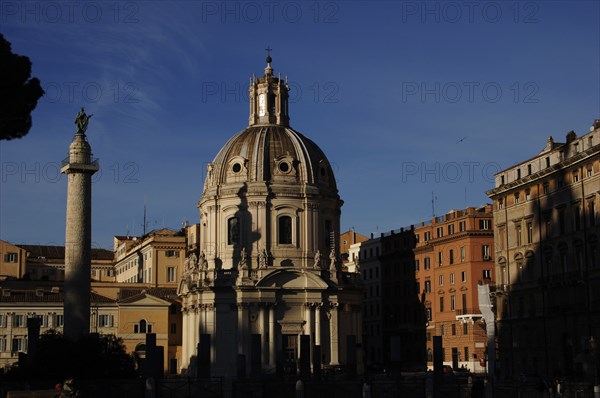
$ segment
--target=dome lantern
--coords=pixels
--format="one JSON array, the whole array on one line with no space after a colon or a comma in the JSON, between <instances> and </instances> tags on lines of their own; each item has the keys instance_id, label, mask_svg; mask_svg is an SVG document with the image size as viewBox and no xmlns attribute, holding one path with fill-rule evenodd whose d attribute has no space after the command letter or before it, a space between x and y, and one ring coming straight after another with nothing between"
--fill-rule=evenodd
<instances>
[{"instance_id":1,"label":"dome lantern","mask_svg":"<svg viewBox=\"0 0 600 398\"><path fill-rule=\"evenodd\" d=\"M271 65L272 59L270 55L271 47L267 47L268 54L266 60L267 64L264 76L257 79L251 79L251 84L249 89L250 109L249 126L262 125L278 125L288 127L289 123L288 96L289 88L287 84L287 78L285 82L279 77L275 77Z\"/></svg>"}]
</instances>

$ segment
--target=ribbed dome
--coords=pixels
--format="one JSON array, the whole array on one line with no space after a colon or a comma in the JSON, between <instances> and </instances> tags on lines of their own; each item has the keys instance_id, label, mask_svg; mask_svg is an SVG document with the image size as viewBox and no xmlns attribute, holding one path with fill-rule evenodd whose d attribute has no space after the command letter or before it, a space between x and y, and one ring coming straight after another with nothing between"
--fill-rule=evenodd
<instances>
[{"instance_id":1,"label":"ribbed dome","mask_svg":"<svg viewBox=\"0 0 600 398\"><path fill-rule=\"evenodd\" d=\"M334 175L330 164L323 152L315 143L300 133L291 128L279 125L262 125L249 127L233 136L223 147L215 158L212 164L212 173L207 177L206 186L212 187L226 183L253 182L288 183L295 185L307 184L317 186L328 193L337 195L337 189Z\"/></svg>"}]
</instances>

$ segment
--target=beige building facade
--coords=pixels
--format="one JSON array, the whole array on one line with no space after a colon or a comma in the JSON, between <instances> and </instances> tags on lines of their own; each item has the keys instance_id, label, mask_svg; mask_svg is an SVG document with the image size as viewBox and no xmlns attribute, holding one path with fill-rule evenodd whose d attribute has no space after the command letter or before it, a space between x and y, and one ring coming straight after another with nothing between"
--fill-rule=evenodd
<instances>
[{"instance_id":1,"label":"beige building facade","mask_svg":"<svg viewBox=\"0 0 600 398\"><path fill-rule=\"evenodd\" d=\"M153 286L167 286L176 287L183 273L183 265L186 254L186 236L182 233L165 228L158 230L152 231L142 237L120 236L114 236L114 269L117 282L141 283Z\"/></svg>"},{"instance_id":2,"label":"beige building facade","mask_svg":"<svg viewBox=\"0 0 600 398\"><path fill-rule=\"evenodd\" d=\"M600 331L600 262L598 242L600 221L598 215L600 196L600 121L596 120L589 133L580 136L570 131L563 142L555 142L551 136L540 153L529 159L496 174L495 188L486 193L494 201L495 265L498 284L494 293L498 335L498 368L501 375L534 372L550 375L558 374L593 379L593 360Z\"/></svg>"}]
</instances>

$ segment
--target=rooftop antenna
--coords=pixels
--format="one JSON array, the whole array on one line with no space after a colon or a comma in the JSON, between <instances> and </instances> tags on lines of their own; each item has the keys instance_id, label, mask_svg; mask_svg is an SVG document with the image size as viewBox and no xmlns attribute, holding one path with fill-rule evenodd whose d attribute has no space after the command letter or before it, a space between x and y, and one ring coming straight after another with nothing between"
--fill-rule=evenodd
<instances>
[{"instance_id":1,"label":"rooftop antenna","mask_svg":"<svg viewBox=\"0 0 600 398\"><path fill-rule=\"evenodd\" d=\"M146 234L146 206L144 203L143 220L143 235L141 236L145 236Z\"/></svg>"},{"instance_id":2,"label":"rooftop antenna","mask_svg":"<svg viewBox=\"0 0 600 398\"><path fill-rule=\"evenodd\" d=\"M432 214L434 219L436 216L435 206L435 202L437 199L436 195L435 197L434 195L434 191L432 191L432 197L431 201L432 207Z\"/></svg>"}]
</instances>

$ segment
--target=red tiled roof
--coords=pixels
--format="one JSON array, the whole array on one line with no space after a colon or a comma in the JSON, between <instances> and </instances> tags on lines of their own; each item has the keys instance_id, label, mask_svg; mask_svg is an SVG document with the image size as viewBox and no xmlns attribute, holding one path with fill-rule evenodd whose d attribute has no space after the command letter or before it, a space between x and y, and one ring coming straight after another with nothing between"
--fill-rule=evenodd
<instances>
[{"instance_id":1,"label":"red tiled roof","mask_svg":"<svg viewBox=\"0 0 600 398\"><path fill-rule=\"evenodd\" d=\"M35 259L39 258L52 259L65 259L65 246L37 245L22 245L20 244L15 246L17 246L27 251L28 253L28 258ZM107 249L95 248L91 248L91 258L94 260L106 260L113 261L113 252Z\"/></svg>"},{"instance_id":2,"label":"red tiled roof","mask_svg":"<svg viewBox=\"0 0 600 398\"><path fill-rule=\"evenodd\" d=\"M10 295L5 296L3 291L0 295L0 303L62 303L64 302L64 291L54 292L48 290L40 289L44 293L38 296L38 290L10 290ZM98 304L115 303L116 301L107 297L91 292L90 295L91 304Z\"/></svg>"}]
</instances>

